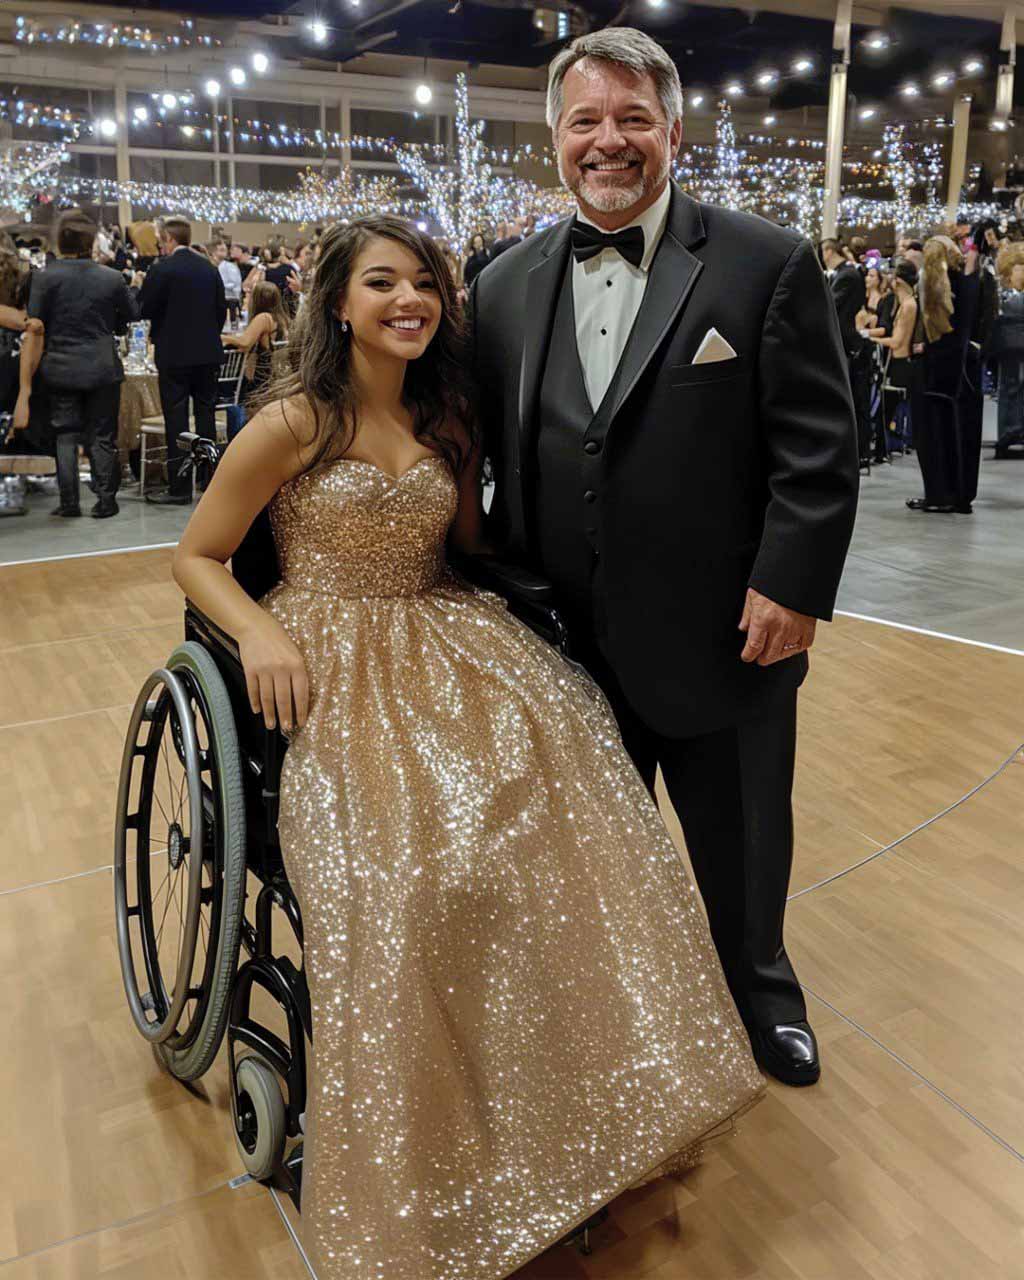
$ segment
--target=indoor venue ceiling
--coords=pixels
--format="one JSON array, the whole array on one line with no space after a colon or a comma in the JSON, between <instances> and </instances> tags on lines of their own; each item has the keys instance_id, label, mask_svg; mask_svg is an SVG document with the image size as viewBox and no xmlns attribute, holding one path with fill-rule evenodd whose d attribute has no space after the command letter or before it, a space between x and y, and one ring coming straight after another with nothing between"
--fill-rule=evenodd
<instances>
[{"instance_id":1,"label":"indoor venue ceiling","mask_svg":"<svg viewBox=\"0 0 1024 1280\"><path fill-rule=\"evenodd\" d=\"M239 39L258 35L280 57L346 62L367 49L380 54L530 68L542 68L571 34L612 24L641 26L669 47L686 85L717 91L732 77L751 77L761 68L772 65L784 73L770 101L778 110L826 105L833 25L823 0L768 0L772 10L645 0L590 0L569 6L557 0L425 0L258 0L195 0L187 6L156 3L144 7L116 0L104 7L131 10L136 19L157 12L239 24ZM853 17L869 17L891 39L886 50L872 51L865 41L876 27L856 23L849 89L860 101L895 99L900 86L910 78L926 83L938 70L958 71L967 56L978 56L986 66L973 90L983 108L991 103L999 45L999 28L985 5L937 0L931 9L855 9ZM786 73L798 55L813 60L813 70L798 77ZM316 44L307 26L315 16L327 26L326 41ZM548 14L547 31L538 29L538 19ZM550 20L563 11L562 26ZM288 24L275 36L275 24ZM1018 89L1018 101L1024 101L1024 87Z\"/></svg>"}]
</instances>

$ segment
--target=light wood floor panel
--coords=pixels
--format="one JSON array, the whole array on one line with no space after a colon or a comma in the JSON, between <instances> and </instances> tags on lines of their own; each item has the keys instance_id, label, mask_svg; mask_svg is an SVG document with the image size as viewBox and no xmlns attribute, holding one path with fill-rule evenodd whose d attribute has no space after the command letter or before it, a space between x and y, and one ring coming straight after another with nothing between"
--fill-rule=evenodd
<instances>
[{"instance_id":1,"label":"light wood floor panel","mask_svg":"<svg viewBox=\"0 0 1024 1280\"><path fill-rule=\"evenodd\" d=\"M905 859L886 858L791 904L787 919L787 943L801 982L859 1023L1024 1155L1024 1027L1020 1015L1024 976L1024 928L1019 901L987 902L979 895L963 892L955 881L916 869ZM944 836L942 819L928 836L933 845L944 844L950 861L962 846L954 829ZM905 846L912 858L916 835Z\"/></svg>"},{"instance_id":2,"label":"light wood floor panel","mask_svg":"<svg viewBox=\"0 0 1024 1280\"><path fill-rule=\"evenodd\" d=\"M242 1172L227 1117L228 1084L224 1055L192 1094L161 1071L131 1021L121 981L114 929L112 877L105 873L0 898L0 969L13 977L0 988L0 1024L4 1029L5 1051L0 1057L0 1095L4 1098L3 1160L0 1164L0 1258L24 1253L212 1188Z\"/></svg>"},{"instance_id":3,"label":"light wood floor panel","mask_svg":"<svg viewBox=\"0 0 1024 1280\"><path fill-rule=\"evenodd\" d=\"M115 631L90 637L11 649L3 655L3 677L0 681L0 731L4 726L67 716L93 710L133 704L147 673L164 662L170 652L183 639L181 623L172 622L126 631Z\"/></svg>"},{"instance_id":4,"label":"light wood floor panel","mask_svg":"<svg viewBox=\"0 0 1024 1280\"><path fill-rule=\"evenodd\" d=\"M40 563L0 567L0 597L5 603L0 619L0 651L19 645L91 635L110 629L122 629L176 620L183 611L183 597L170 575L171 552L170 548L119 555L86 557Z\"/></svg>"},{"instance_id":5,"label":"light wood floor panel","mask_svg":"<svg viewBox=\"0 0 1024 1280\"><path fill-rule=\"evenodd\" d=\"M773 1085L766 1101L742 1120L739 1135L714 1147L702 1167L681 1181L667 1180L618 1198L589 1259L562 1248L516 1274L521 1280L755 1280L954 1280L967 1275L1017 1280L1024 1276L1024 1168L877 1047L819 1004L812 1010L828 1066L820 1086L800 1092Z\"/></svg>"},{"instance_id":6,"label":"light wood floor panel","mask_svg":"<svg viewBox=\"0 0 1024 1280\"><path fill-rule=\"evenodd\" d=\"M309 1276L269 1196L261 1187L250 1184L238 1190L221 1189L160 1211L132 1224L107 1229L79 1240L73 1240L8 1266L4 1280L309 1280Z\"/></svg>"},{"instance_id":7,"label":"light wood floor panel","mask_svg":"<svg viewBox=\"0 0 1024 1280\"><path fill-rule=\"evenodd\" d=\"M111 711L94 711L79 716L0 730L0 827L3 833L3 857L0 861L0 892L110 865L113 860L113 824L120 759L131 709L127 706Z\"/></svg>"}]
</instances>

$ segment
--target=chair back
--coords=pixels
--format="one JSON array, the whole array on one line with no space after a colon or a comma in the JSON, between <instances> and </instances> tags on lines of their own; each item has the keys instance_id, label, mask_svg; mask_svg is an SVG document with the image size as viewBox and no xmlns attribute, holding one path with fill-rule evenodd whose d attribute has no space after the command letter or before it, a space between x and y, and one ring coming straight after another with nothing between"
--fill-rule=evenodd
<instances>
[{"instance_id":1,"label":"chair back","mask_svg":"<svg viewBox=\"0 0 1024 1280\"><path fill-rule=\"evenodd\" d=\"M225 352L225 356L218 373L217 407L238 404L244 372L245 357L247 353L241 350L232 349Z\"/></svg>"}]
</instances>

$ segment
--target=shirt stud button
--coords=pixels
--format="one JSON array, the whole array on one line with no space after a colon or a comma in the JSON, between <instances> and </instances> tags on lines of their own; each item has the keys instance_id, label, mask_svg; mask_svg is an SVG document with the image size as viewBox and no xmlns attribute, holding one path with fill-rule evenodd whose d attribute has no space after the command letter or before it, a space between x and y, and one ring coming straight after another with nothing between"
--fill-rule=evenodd
<instances>
[{"instance_id":1,"label":"shirt stud button","mask_svg":"<svg viewBox=\"0 0 1024 1280\"><path fill-rule=\"evenodd\" d=\"M589 441L585 443L584 448L585 453L592 456L599 453L601 447L599 443L595 441Z\"/></svg>"},{"instance_id":2,"label":"shirt stud button","mask_svg":"<svg viewBox=\"0 0 1024 1280\"><path fill-rule=\"evenodd\" d=\"M600 331L600 332L602 336L606 336L607 334L607 330L603 328Z\"/></svg>"},{"instance_id":3,"label":"shirt stud button","mask_svg":"<svg viewBox=\"0 0 1024 1280\"><path fill-rule=\"evenodd\" d=\"M592 490L587 490L584 495L584 501L589 504L595 502L598 496L596 492Z\"/></svg>"}]
</instances>

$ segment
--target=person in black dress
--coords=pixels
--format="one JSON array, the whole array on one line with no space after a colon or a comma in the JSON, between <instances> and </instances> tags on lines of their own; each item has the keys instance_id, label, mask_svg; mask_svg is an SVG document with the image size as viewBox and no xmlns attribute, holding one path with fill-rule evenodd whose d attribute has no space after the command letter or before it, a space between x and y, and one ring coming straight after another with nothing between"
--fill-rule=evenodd
<instances>
[{"instance_id":1,"label":"person in black dress","mask_svg":"<svg viewBox=\"0 0 1024 1280\"><path fill-rule=\"evenodd\" d=\"M470 254L466 261L463 272L463 282L466 289L470 288L477 275L492 261L483 233L477 232L472 239Z\"/></svg>"}]
</instances>

